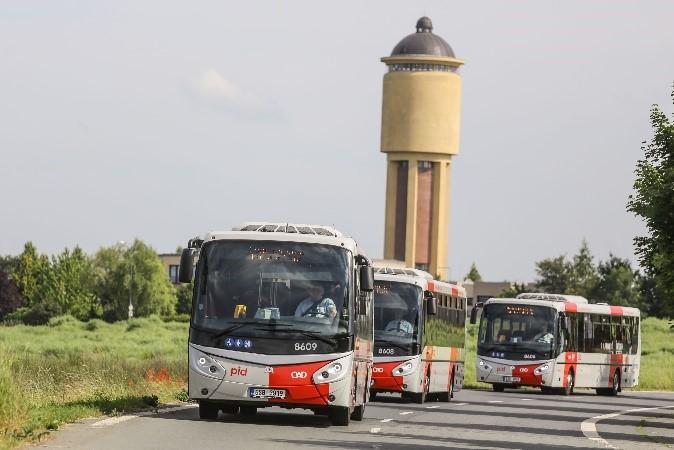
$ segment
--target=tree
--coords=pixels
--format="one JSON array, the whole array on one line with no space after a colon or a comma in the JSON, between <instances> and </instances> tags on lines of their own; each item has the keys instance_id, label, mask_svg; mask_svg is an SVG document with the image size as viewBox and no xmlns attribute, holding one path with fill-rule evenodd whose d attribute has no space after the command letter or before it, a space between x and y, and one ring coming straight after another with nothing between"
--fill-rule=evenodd
<instances>
[{"instance_id":1,"label":"tree","mask_svg":"<svg viewBox=\"0 0 674 450\"><path fill-rule=\"evenodd\" d=\"M536 271L538 275L538 280L536 281L537 289L544 292L551 293L579 295L587 297L591 297L599 282L599 278L593 257L590 252L587 242L583 240L580 248L577 254L573 256L572 261L567 261L565 255L561 255L555 258L551 258L540 261L536 263Z\"/></svg>"},{"instance_id":2,"label":"tree","mask_svg":"<svg viewBox=\"0 0 674 450\"><path fill-rule=\"evenodd\" d=\"M176 313L181 314L190 314L192 307L193 289L194 285L193 282L188 284L181 284L177 286L176 291L177 296Z\"/></svg>"},{"instance_id":3,"label":"tree","mask_svg":"<svg viewBox=\"0 0 674 450\"><path fill-rule=\"evenodd\" d=\"M626 259L622 259L612 254L611 253L608 260L599 263L598 268L599 280L591 296L593 299L613 305L640 307L640 278L638 272L632 269L630 262Z\"/></svg>"},{"instance_id":4,"label":"tree","mask_svg":"<svg viewBox=\"0 0 674 450\"><path fill-rule=\"evenodd\" d=\"M100 249L93 258L94 270L94 289L102 305L104 318L108 320L118 320L125 319L128 315L129 296L131 296L135 316L147 316L151 314L171 315L175 313L176 297L175 290L171 284L160 260L155 251L140 240L135 240L132 246L127 249L119 245Z\"/></svg>"},{"instance_id":5,"label":"tree","mask_svg":"<svg viewBox=\"0 0 674 450\"><path fill-rule=\"evenodd\" d=\"M65 249L60 255L52 258L52 265L49 278L44 295L59 304L61 310L81 320L85 320L93 317L100 316L101 312L93 291L93 271L91 261L79 247L75 247L72 251Z\"/></svg>"},{"instance_id":6,"label":"tree","mask_svg":"<svg viewBox=\"0 0 674 450\"><path fill-rule=\"evenodd\" d=\"M674 317L674 120L670 120L656 104L650 110L650 120L653 131L653 136L649 144L643 143L644 159L638 161L635 171L634 194L630 195L627 205L627 210L644 220L648 232L647 236L638 236L633 239L640 264L648 276L653 278L654 284L652 291L652 313L661 316ZM674 89L671 96L674 104Z\"/></svg>"},{"instance_id":7,"label":"tree","mask_svg":"<svg viewBox=\"0 0 674 450\"><path fill-rule=\"evenodd\" d=\"M5 256L0 256L0 271L5 272L9 275L13 274L18 268L19 259L17 256L7 255Z\"/></svg>"},{"instance_id":8,"label":"tree","mask_svg":"<svg viewBox=\"0 0 674 450\"><path fill-rule=\"evenodd\" d=\"M568 294L580 295L588 298L592 296L599 282L599 278L595 264L586 240L584 238L577 254L573 256L573 261L571 267L571 283L567 290Z\"/></svg>"},{"instance_id":9,"label":"tree","mask_svg":"<svg viewBox=\"0 0 674 450\"><path fill-rule=\"evenodd\" d=\"M18 264L13 277L21 294L25 300L28 307L39 303L46 284L49 277L50 263L49 258L45 255L39 255L36 248L31 242L27 242L24 246L24 250L18 258Z\"/></svg>"},{"instance_id":10,"label":"tree","mask_svg":"<svg viewBox=\"0 0 674 450\"><path fill-rule=\"evenodd\" d=\"M512 282L509 287L502 290L499 295L500 298L513 298L522 293L531 292L526 283L522 283Z\"/></svg>"},{"instance_id":11,"label":"tree","mask_svg":"<svg viewBox=\"0 0 674 450\"><path fill-rule=\"evenodd\" d=\"M537 290L549 293L567 293L572 284L573 276L573 269L572 264L567 261L563 254L555 258L551 258L536 262L536 272L538 276L536 283Z\"/></svg>"},{"instance_id":12,"label":"tree","mask_svg":"<svg viewBox=\"0 0 674 450\"><path fill-rule=\"evenodd\" d=\"M469 279L474 282L480 281L483 279L482 278L476 266L475 262L474 261L471 265L469 272L467 274L464 279Z\"/></svg>"},{"instance_id":13,"label":"tree","mask_svg":"<svg viewBox=\"0 0 674 450\"><path fill-rule=\"evenodd\" d=\"M23 305L26 302L20 294L15 282L9 277L8 273L0 270L0 321L8 314L13 312Z\"/></svg>"}]
</instances>

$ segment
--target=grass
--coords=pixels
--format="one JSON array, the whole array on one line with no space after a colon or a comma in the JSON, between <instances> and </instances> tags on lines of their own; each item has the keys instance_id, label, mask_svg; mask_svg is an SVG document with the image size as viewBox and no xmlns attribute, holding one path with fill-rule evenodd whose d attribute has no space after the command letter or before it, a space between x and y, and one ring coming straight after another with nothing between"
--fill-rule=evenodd
<instances>
[{"instance_id":1,"label":"grass","mask_svg":"<svg viewBox=\"0 0 674 450\"><path fill-rule=\"evenodd\" d=\"M22 441L34 441L63 424L82 418L103 415L115 415L156 406L163 403L186 399L186 372L187 324L174 322L164 323L157 317L134 319L131 323L121 322L110 324L97 320L82 323L68 316L54 318L47 326L33 327L20 325L12 326L0 326L0 449L13 447Z\"/></svg>"},{"instance_id":2,"label":"grass","mask_svg":"<svg viewBox=\"0 0 674 450\"><path fill-rule=\"evenodd\" d=\"M0 326L0 449L15 447L22 442L38 440L63 424L85 417L115 415L156 406L160 403L186 400L187 356L187 323L165 322L156 317L134 319L130 322L107 323L97 320L82 323L69 316L54 318L47 326ZM642 363L639 390L674 390L674 332L664 320L649 318L642 322ZM490 386L475 381L476 343L477 326L469 325L466 357L465 386L473 388L485 388Z\"/></svg>"}]
</instances>

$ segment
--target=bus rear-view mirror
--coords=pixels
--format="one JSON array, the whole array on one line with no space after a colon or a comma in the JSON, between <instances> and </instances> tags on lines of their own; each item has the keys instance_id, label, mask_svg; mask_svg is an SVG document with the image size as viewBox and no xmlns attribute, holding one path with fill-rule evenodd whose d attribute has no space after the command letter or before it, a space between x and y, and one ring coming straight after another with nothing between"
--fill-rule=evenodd
<instances>
[{"instance_id":1,"label":"bus rear-view mirror","mask_svg":"<svg viewBox=\"0 0 674 450\"><path fill-rule=\"evenodd\" d=\"M437 299L433 294L432 292L428 291L427 290L425 294L426 306L426 310L428 315L437 315L438 304L437 303Z\"/></svg>"},{"instance_id":2,"label":"bus rear-view mirror","mask_svg":"<svg viewBox=\"0 0 674 450\"><path fill-rule=\"evenodd\" d=\"M476 306L472 308L470 316L470 323L472 324L476 324L477 320L477 306Z\"/></svg>"},{"instance_id":3,"label":"bus rear-view mirror","mask_svg":"<svg viewBox=\"0 0 674 450\"><path fill-rule=\"evenodd\" d=\"M372 266L362 266L360 269L360 289L366 292L370 292L374 290L374 270Z\"/></svg>"},{"instance_id":4,"label":"bus rear-view mirror","mask_svg":"<svg viewBox=\"0 0 674 450\"><path fill-rule=\"evenodd\" d=\"M182 250L180 261L178 277L178 281L181 283L189 283L192 281L194 269L194 255L193 250L189 248L186 248Z\"/></svg>"}]
</instances>

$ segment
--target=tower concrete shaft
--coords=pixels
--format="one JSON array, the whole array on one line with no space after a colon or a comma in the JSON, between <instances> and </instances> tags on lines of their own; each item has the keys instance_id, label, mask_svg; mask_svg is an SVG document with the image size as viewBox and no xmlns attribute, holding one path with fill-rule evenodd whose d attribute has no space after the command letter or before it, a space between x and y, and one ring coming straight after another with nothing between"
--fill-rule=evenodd
<instances>
[{"instance_id":1,"label":"tower concrete shaft","mask_svg":"<svg viewBox=\"0 0 674 450\"><path fill-rule=\"evenodd\" d=\"M455 58L451 47L440 37L432 33L432 22L424 17L417 22L417 32L406 37L395 47L391 56L382 58L389 71L384 75L381 140L381 151L387 154L387 177L384 258L404 261L408 267L414 267L429 271L433 275L445 280L449 277L448 254L450 180L452 157L459 153L459 137L461 80L457 70L464 62Z\"/></svg>"}]
</instances>

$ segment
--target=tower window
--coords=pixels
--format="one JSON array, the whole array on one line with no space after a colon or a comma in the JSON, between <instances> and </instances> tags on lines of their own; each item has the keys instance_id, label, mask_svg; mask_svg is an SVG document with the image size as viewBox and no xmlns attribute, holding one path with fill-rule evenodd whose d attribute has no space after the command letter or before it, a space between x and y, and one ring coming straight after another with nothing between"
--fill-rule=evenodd
<instances>
[{"instance_id":1,"label":"tower window","mask_svg":"<svg viewBox=\"0 0 674 450\"><path fill-rule=\"evenodd\" d=\"M443 64L414 63L396 63L389 65L389 72L406 71L412 71L416 72L421 71L429 71L452 72L456 72L456 67L451 66Z\"/></svg>"}]
</instances>

